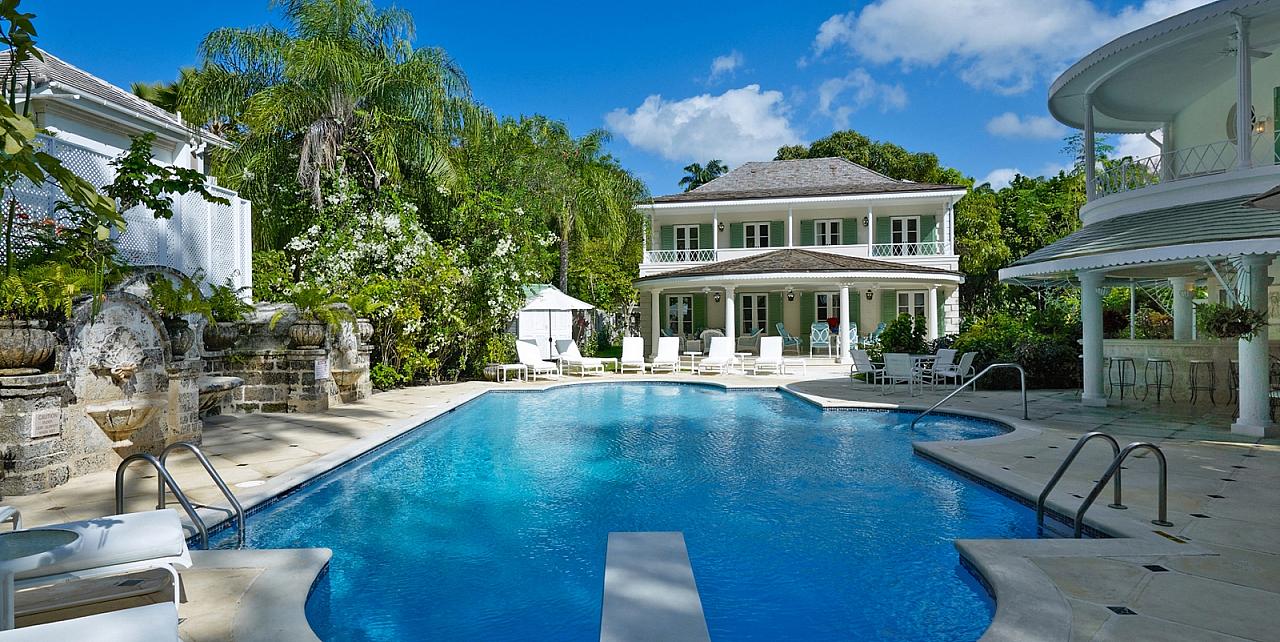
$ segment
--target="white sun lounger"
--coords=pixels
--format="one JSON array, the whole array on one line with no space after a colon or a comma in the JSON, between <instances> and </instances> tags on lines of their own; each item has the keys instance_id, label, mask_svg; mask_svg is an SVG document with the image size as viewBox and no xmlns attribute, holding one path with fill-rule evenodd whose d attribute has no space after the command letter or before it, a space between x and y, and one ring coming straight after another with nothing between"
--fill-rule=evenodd
<instances>
[{"instance_id":1,"label":"white sun lounger","mask_svg":"<svg viewBox=\"0 0 1280 642\"><path fill-rule=\"evenodd\" d=\"M172 601L26 627L0 632L0 642L49 642L59 640L109 640L113 642L178 642L178 616L176 606Z\"/></svg>"},{"instance_id":2,"label":"white sun lounger","mask_svg":"<svg viewBox=\"0 0 1280 642\"><path fill-rule=\"evenodd\" d=\"M619 372L624 373L631 369L643 374L649 366L644 360L644 341L642 337L624 337L622 345L622 356L619 362Z\"/></svg>"},{"instance_id":3,"label":"white sun lounger","mask_svg":"<svg viewBox=\"0 0 1280 642\"><path fill-rule=\"evenodd\" d=\"M536 380L538 375L559 376L560 370L559 365L541 359L536 345L519 339L516 343L518 361L527 368L527 377L531 380Z\"/></svg>"},{"instance_id":4,"label":"white sun lounger","mask_svg":"<svg viewBox=\"0 0 1280 642\"><path fill-rule=\"evenodd\" d=\"M574 340L562 340L557 342L557 348L560 354L561 367L565 373L570 374L576 369L580 377L590 372L605 374L605 369L604 363L613 359L607 359L583 356Z\"/></svg>"},{"instance_id":5,"label":"white sun lounger","mask_svg":"<svg viewBox=\"0 0 1280 642\"><path fill-rule=\"evenodd\" d=\"M760 337L759 345L760 353L752 365L752 374L758 374L764 371L771 371L780 374L784 368L783 348L782 337L778 336Z\"/></svg>"},{"instance_id":6,"label":"white sun lounger","mask_svg":"<svg viewBox=\"0 0 1280 642\"><path fill-rule=\"evenodd\" d=\"M190 568L191 560L180 518L174 510L158 510L102 517L96 519L41 526L30 530L57 529L74 531L80 535L78 551L55 563L15 575L14 590L53 585L79 580L125 574L154 569L164 569L172 575L176 603L180 598L181 591L177 567Z\"/></svg>"},{"instance_id":7,"label":"white sun lounger","mask_svg":"<svg viewBox=\"0 0 1280 642\"><path fill-rule=\"evenodd\" d=\"M667 370L674 372L679 368L679 355L680 339L677 337L660 337L658 340L657 353L650 366L651 371L655 372L660 369Z\"/></svg>"},{"instance_id":8,"label":"white sun lounger","mask_svg":"<svg viewBox=\"0 0 1280 642\"><path fill-rule=\"evenodd\" d=\"M727 337L712 337L708 356L697 363L694 370L698 375L709 370L716 370L724 375L734 363L734 342Z\"/></svg>"}]
</instances>

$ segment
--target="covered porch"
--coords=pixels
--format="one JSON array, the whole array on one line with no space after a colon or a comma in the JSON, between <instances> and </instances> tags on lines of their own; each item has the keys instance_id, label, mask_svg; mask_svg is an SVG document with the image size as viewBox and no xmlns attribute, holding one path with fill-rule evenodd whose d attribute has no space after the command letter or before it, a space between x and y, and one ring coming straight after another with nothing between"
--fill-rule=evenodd
<instances>
[{"instance_id":1,"label":"covered porch","mask_svg":"<svg viewBox=\"0 0 1280 642\"><path fill-rule=\"evenodd\" d=\"M850 363L849 350L882 330L884 324L902 313L923 317L929 339L959 330L958 288L963 278L957 273L940 269L794 249L787 249L641 278L637 283L641 301L641 333L651 354L656 352L657 336L678 336L687 341L700 341L706 332L731 337L741 352L757 352L758 337L782 335L788 339L785 352L833 358L840 363ZM821 332L813 332L814 325L825 322L832 340L820 344Z\"/></svg>"},{"instance_id":2,"label":"covered porch","mask_svg":"<svg viewBox=\"0 0 1280 642\"><path fill-rule=\"evenodd\" d=\"M1191 395L1190 375L1194 366L1202 386L1211 385L1213 390L1198 391L1197 402L1237 404L1231 432L1251 436L1275 436L1279 431L1271 416L1273 352L1280 352L1275 314L1271 314L1272 276L1280 249L1280 215L1233 199L1166 208L1094 223L1021 259L1000 273L1001 279L1031 286L1059 285L1079 288L1082 335L1082 403L1087 406L1107 406L1110 395L1119 393L1113 385L1122 367L1137 384L1131 392L1144 393L1148 367L1172 369L1171 392L1184 404ZM1172 340L1104 339L1103 297L1111 288L1168 287L1172 292L1173 335ZM1217 302L1249 308L1270 317L1272 325L1252 338L1218 339L1201 336L1196 330L1196 302Z\"/></svg>"}]
</instances>

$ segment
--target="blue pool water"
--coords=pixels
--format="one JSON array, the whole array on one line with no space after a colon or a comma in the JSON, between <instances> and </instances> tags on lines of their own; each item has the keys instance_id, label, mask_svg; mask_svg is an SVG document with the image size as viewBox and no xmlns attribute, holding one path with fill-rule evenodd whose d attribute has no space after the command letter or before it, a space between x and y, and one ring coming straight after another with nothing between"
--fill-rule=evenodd
<instances>
[{"instance_id":1,"label":"blue pool water","mask_svg":"<svg viewBox=\"0 0 1280 642\"><path fill-rule=\"evenodd\" d=\"M982 589L959 564L954 539L1035 537L1032 511L911 453L911 440L986 438L1002 431L993 424L946 416L928 419L913 433L906 413L821 410L778 392L728 392L700 386L623 384L566 387L544 392L489 394L429 424L398 443L250 517L248 533L251 547L330 547L334 553L327 578L320 581L307 606L311 625L324 640L597 640L607 534L611 531L683 531L711 633L715 640L975 640L990 622L992 607Z\"/></svg>"}]
</instances>

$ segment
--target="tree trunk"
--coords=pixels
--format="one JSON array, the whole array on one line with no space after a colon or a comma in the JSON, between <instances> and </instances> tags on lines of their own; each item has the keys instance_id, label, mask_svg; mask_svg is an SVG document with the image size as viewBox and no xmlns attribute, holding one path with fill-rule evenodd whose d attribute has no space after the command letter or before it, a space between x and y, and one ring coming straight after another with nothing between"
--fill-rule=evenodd
<instances>
[{"instance_id":1,"label":"tree trunk","mask_svg":"<svg viewBox=\"0 0 1280 642\"><path fill-rule=\"evenodd\" d=\"M559 263L558 286L561 291L567 293L568 291L569 254L570 244L568 234L562 231L560 235L559 252Z\"/></svg>"}]
</instances>

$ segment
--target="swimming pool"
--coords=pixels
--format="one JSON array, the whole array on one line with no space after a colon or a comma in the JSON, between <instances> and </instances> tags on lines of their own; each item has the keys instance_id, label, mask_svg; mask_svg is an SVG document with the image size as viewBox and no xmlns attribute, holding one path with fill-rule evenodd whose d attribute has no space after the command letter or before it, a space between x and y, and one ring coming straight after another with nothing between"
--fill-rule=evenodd
<instances>
[{"instance_id":1,"label":"swimming pool","mask_svg":"<svg viewBox=\"0 0 1280 642\"><path fill-rule=\"evenodd\" d=\"M713 640L835 639L976 640L991 620L992 606L982 589L959 564L953 539L1036 537L1032 510L911 453L911 440L986 438L1004 431L995 424L950 416L928 417L914 433L905 426L913 415L887 412L825 411L778 391L724 391L704 386L635 383L568 386L545 391L489 393L249 518L249 544L255 548L330 547L334 553L327 578L320 580L308 603L308 619L324 640L597 640L607 534L611 531L683 530Z\"/></svg>"}]
</instances>

